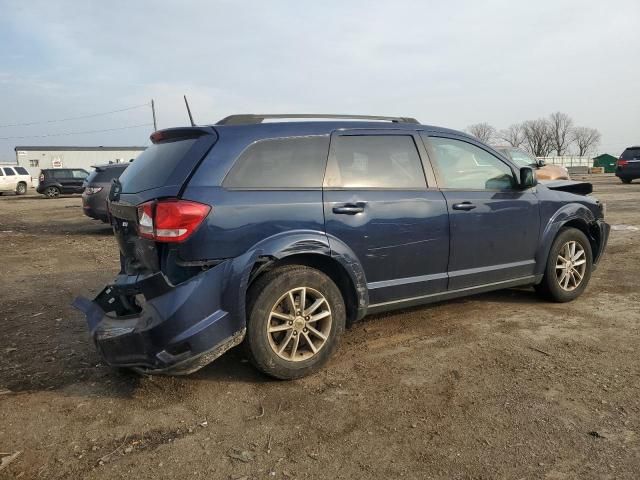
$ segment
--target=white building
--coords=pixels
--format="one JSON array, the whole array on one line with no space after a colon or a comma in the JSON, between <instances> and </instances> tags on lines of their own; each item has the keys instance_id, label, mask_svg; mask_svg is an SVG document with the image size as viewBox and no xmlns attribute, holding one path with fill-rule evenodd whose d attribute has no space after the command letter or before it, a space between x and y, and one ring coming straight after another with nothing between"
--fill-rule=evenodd
<instances>
[{"instance_id":1,"label":"white building","mask_svg":"<svg viewBox=\"0 0 640 480\"><path fill-rule=\"evenodd\" d=\"M93 147L67 146L15 146L16 164L26 168L34 179L38 178L41 169L56 168L82 168L90 172L93 166L111 163L124 163L136 158L146 147L133 146Z\"/></svg>"}]
</instances>

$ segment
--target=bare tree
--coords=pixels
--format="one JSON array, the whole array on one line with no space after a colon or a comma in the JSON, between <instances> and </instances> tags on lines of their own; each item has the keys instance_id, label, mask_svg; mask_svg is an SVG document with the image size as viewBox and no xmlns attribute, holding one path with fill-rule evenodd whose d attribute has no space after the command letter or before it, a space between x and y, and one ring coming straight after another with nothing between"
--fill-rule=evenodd
<instances>
[{"instance_id":1,"label":"bare tree","mask_svg":"<svg viewBox=\"0 0 640 480\"><path fill-rule=\"evenodd\" d=\"M577 148L578 156L584 156L598 145L601 138L601 134L597 129L585 127L577 127L572 130L572 139L575 143Z\"/></svg>"},{"instance_id":2,"label":"bare tree","mask_svg":"<svg viewBox=\"0 0 640 480\"><path fill-rule=\"evenodd\" d=\"M553 150L551 128L550 122L546 119L542 118L537 120L530 120L523 122L522 127L525 140L524 144L527 150L533 155L537 157L546 157Z\"/></svg>"},{"instance_id":3,"label":"bare tree","mask_svg":"<svg viewBox=\"0 0 640 480\"><path fill-rule=\"evenodd\" d=\"M466 130L467 132L477 138L484 143L488 143L495 137L496 133L496 129L492 126L485 122L480 123L468 126Z\"/></svg>"},{"instance_id":4,"label":"bare tree","mask_svg":"<svg viewBox=\"0 0 640 480\"><path fill-rule=\"evenodd\" d=\"M498 135L500 139L506 142L513 147L521 147L525 142L525 137L522 124L512 124L506 129L500 131Z\"/></svg>"},{"instance_id":5,"label":"bare tree","mask_svg":"<svg viewBox=\"0 0 640 480\"><path fill-rule=\"evenodd\" d=\"M550 115L550 120L552 147L556 151L558 156L563 156L567 151L572 139L571 133L573 125L573 121L567 114L560 112L555 112Z\"/></svg>"}]
</instances>

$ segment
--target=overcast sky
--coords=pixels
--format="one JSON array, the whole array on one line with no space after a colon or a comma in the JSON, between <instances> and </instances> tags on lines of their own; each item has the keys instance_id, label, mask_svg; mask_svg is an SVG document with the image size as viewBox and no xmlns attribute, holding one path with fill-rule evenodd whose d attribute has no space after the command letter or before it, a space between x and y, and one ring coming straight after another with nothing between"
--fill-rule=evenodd
<instances>
[{"instance_id":1,"label":"overcast sky","mask_svg":"<svg viewBox=\"0 0 640 480\"><path fill-rule=\"evenodd\" d=\"M499 129L523 120L541 117L558 110L568 113L577 124L598 128L603 136L600 150L619 155L625 146L640 143L640 1L432 1L267 1L44 1L0 1L0 138L80 132L132 126L151 123L151 108L143 107L114 114L72 121L13 127L3 125L44 121L110 111L144 104L155 98L160 128L187 124L181 95L187 94L197 123L212 123L229 114L253 112L325 112L414 116L424 123L460 129L485 120ZM13 161L15 145L145 145L153 127L145 126L100 133L0 140L0 161Z\"/></svg>"}]
</instances>

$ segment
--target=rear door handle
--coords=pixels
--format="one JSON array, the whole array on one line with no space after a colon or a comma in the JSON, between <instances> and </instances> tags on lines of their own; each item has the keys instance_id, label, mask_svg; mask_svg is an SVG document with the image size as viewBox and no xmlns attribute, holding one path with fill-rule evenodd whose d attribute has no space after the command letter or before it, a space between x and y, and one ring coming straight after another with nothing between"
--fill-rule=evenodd
<instances>
[{"instance_id":1,"label":"rear door handle","mask_svg":"<svg viewBox=\"0 0 640 480\"><path fill-rule=\"evenodd\" d=\"M453 205L452 208L455 210L469 211L475 209L477 205L475 205L470 202L466 201L467 202L458 203Z\"/></svg>"},{"instance_id":2,"label":"rear door handle","mask_svg":"<svg viewBox=\"0 0 640 480\"><path fill-rule=\"evenodd\" d=\"M364 212L365 202L359 202L355 204L346 204L338 206L333 207L332 211L336 214L342 214L353 215Z\"/></svg>"}]
</instances>

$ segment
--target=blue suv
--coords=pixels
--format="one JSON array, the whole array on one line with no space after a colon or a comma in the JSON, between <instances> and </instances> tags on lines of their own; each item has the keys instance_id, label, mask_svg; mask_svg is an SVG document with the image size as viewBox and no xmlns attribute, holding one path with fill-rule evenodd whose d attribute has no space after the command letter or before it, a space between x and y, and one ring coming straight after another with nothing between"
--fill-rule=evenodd
<instances>
[{"instance_id":1,"label":"blue suv","mask_svg":"<svg viewBox=\"0 0 640 480\"><path fill-rule=\"evenodd\" d=\"M110 218L121 253L121 272L93 301L78 297L73 304L84 312L97 349L108 364L155 373L189 374L243 342L251 363L264 373L282 379L298 378L319 369L336 349L345 326L369 314L499 289L531 285L546 298L560 302L573 300L583 292L608 240L609 226L603 221L604 206L589 195L590 184L562 181L537 184L532 168L519 166L478 140L458 131L423 125L410 118L325 115L232 115L213 125L161 130L151 135L152 145L133 162L111 186L108 204Z\"/></svg>"}]
</instances>

